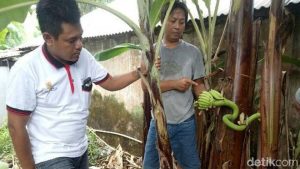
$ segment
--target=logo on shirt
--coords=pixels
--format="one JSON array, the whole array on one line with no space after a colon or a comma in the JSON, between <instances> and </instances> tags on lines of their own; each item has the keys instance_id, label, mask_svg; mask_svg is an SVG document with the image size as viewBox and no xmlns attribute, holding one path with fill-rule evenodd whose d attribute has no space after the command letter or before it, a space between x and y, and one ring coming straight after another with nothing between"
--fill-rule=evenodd
<instances>
[{"instance_id":1,"label":"logo on shirt","mask_svg":"<svg viewBox=\"0 0 300 169\"><path fill-rule=\"evenodd\" d=\"M53 91L56 89L51 82L52 81L47 81L46 83L46 87L48 91L48 92Z\"/></svg>"}]
</instances>

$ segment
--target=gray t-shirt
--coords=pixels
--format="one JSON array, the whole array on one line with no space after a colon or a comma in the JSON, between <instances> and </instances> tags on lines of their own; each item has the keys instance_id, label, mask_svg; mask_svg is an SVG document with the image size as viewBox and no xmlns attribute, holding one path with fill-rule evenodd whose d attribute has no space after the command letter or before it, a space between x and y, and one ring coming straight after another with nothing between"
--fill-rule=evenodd
<instances>
[{"instance_id":1,"label":"gray t-shirt","mask_svg":"<svg viewBox=\"0 0 300 169\"><path fill-rule=\"evenodd\" d=\"M198 48L193 45L181 40L181 41L176 48L167 48L161 45L160 52L161 59L160 80L177 80L183 77L189 78L193 80L198 79L204 77L205 73L204 69L203 58ZM180 92L176 90L172 90L168 91L162 93L162 99L165 112L168 124L175 124L183 122L194 114L194 98L192 89L192 85L189 89L184 92Z\"/></svg>"}]
</instances>

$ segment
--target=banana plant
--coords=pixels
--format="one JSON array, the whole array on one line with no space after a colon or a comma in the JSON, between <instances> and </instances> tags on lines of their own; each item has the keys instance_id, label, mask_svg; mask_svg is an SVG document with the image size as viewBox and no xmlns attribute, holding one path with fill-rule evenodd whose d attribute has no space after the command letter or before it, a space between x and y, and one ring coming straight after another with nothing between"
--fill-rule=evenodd
<instances>
[{"instance_id":1,"label":"banana plant","mask_svg":"<svg viewBox=\"0 0 300 169\"><path fill-rule=\"evenodd\" d=\"M153 65L154 60L158 57L159 52L158 48L153 49L154 38L153 31L159 19L159 15L163 5L168 2L171 2L166 17L169 15L174 0L138 0L140 20L140 28L136 25L128 18L119 12L104 5L87 0L78 0L79 3L83 3L93 5L108 11L120 18L131 27L138 37L140 42L139 46L132 44L123 44L111 49L104 51L104 53L97 53L95 57L99 60L109 59L129 49L140 49L148 61L149 63L148 68L151 72L147 78L142 78L146 84L148 90L144 94L150 96L150 99L145 99L150 101L154 109L154 119L155 117L157 126L159 147L162 163L162 168L171 168L173 164L170 147L167 134L165 117L162 106L159 85L159 74L157 70ZM202 27L202 31L203 35L198 34L201 43L200 48L203 52L206 64L206 73L209 74L211 65L210 61L212 50L211 46L213 42L214 27L216 20L216 14L217 8L214 10L214 17L209 17L209 30L205 31L202 14L199 9L198 1L193 0L198 10ZM8 6L4 9L0 9L0 14L8 13L12 9L19 7L27 7L37 2L38 1L20 1L22 2L10 3L14 6ZM161 31L158 37L157 46L160 46L161 40L163 35L163 31ZM205 2L210 15L210 0L206 0ZM161 30L164 30L165 23L162 23L162 27ZM150 115L150 109L145 113ZM216 8L218 7L219 0L217 0ZM196 25L194 19L193 20L194 25ZM201 36L206 39L202 40ZM199 29L197 29L199 33Z\"/></svg>"},{"instance_id":2,"label":"banana plant","mask_svg":"<svg viewBox=\"0 0 300 169\"><path fill-rule=\"evenodd\" d=\"M32 5L36 3L37 3L37 1L21 0L4 0L0 1L0 31L4 29L11 21L23 22L30 7Z\"/></svg>"},{"instance_id":3,"label":"banana plant","mask_svg":"<svg viewBox=\"0 0 300 169\"><path fill-rule=\"evenodd\" d=\"M153 42L154 37L153 30L159 19L159 14L162 7L166 2L170 2L169 8L166 17L168 17L172 6L175 0L161 1L163 0L138 0L140 20L140 27L133 22L132 20L121 13L120 12L109 7L104 4L99 3L88 0L77 0L78 3L82 3L92 5L105 10L113 14L118 17L130 26L133 30L137 36L139 40L139 45L125 44L118 46L113 50L106 51L104 59L99 52L96 56L97 60L108 59L114 57L115 55L127 50L126 47L140 49L149 62L148 68L150 76L147 77L147 79L140 73L144 82L147 87L147 92L149 93L150 99L154 112L154 119L156 120L158 147L160 158L161 164L161 168L173 168L173 161L170 144L168 139L168 135L166 127L166 122L165 115L163 110L160 92L159 83L159 75L158 71L154 65L154 61L157 56L158 58L158 52L154 52L153 46L154 40ZM5 1L6 3L3 8L0 8L0 16L11 14L12 10L18 10L18 8L27 8L31 5L36 3L38 1L31 1L21 0L19 1ZM20 17L26 15L26 12L22 12L18 17L12 18L10 20L18 20L20 21L24 18ZM0 30L4 28L8 22L3 23L0 28ZM162 30L159 36L161 42L163 34ZM151 13L151 16L148 14ZM114 54L110 53L114 52Z\"/></svg>"},{"instance_id":4,"label":"banana plant","mask_svg":"<svg viewBox=\"0 0 300 169\"><path fill-rule=\"evenodd\" d=\"M189 15L195 30L199 44L200 51L201 51L204 58L206 76L204 80L206 88L210 89L211 82L212 68L212 63L216 61L217 56L219 52L220 47L223 42L224 36L227 29L227 25L229 16L227 16L227 20L225 25L223 29L223 32L216 50L213 49L214 39L214 35L217 16L217 12L219 7L220 0L215 0L215 7L210 0L191 0L196 8L199 20L200 26L199 28L193 15L189 10ZM202 169L207 169L212 161L219 161L218 159L214 159L214 157L209 155L211 151L211 143L210 139L216 139L212 134L216 127L215 124L215 115L211 114L204 113L200 113L200 116L196 116L197 124L197 142L202 164ZM208 13L208 15L206 19L207 23L205 24L205 20L203 14L203 9L200 8L199 3L201 1L204 3ZM216 55L212 56L214 50ZM213 11L211 8L213 5Z\"/></svg>"},{"instance_id":5,"label":"banana plant","mask_svg":"<svg viewBox=\"0 0 300 169\"><path fill-rule=\"evenodd\" d=\"M21 23L12 21L14 22L9 23L7 27L1 31L0 32L0 50L4 50L21 44L27 37L25 32L24 27Z\"/></svg>"},{"instance_id":6,"label":"banana plant","mask_svg":"<svg viewBox=\"0 0 300 169\"><path fill-rule=\"evenodd\" d=\"M284 30L282 25L283 17L283 12L284 0L278 0L276 1L272 1L271 6L269 13L269 38L267 43L267 47L265 51L265 57L262 71L261 92L260 102L261 122L261 127L260 125L261 133L260 137L261 139L261 146L262 148L259 155L260 158L264 158L268 157L272 159L278 159L278 148L280 125L281 99L281 83L277 83L282 80L282 74L281 57L283 46L283 34Z\"/></svg>"},{"instance_id":7,"label":"banana plant","mask_svg":"<svg viewBox=\"0 0 300 169\"><path fill-rule=\"evenodd\" d=\"M142 48L138 45L130 43L125 43L118 45L113 47L113 48L108 49L98 52L95 54L95 58L99 61L103 61L108 60L130 50L132 50L134 49L142 51Z\"/></svg>"},{"instance_id":8,"label":"banana plant","mask_svg":"<svg viewBox=\"0 0 300 169\"><path fill-rule=\"evenodd\" d=\"M160 153L160 158L162 162L161 168L173 168L173 161L170 146L167 135L166 122L163 109L161 103L159 84L159 73L153 64L154 60L158 57L159 53L158 49L153 49L154 38L153 31L159 19L159 13L162 6L167 2L171 2L167 15L170 11L173 0L137 0L139 5L140 25L137 25L128 18L119 12L103 4L97 3L87 0L76 0L80 3L93 5L108 11L119 17L131 27L139 39L140 45L130 44L117 45L114 49L104 51L104 53L98 53L95 57L99 60L104 60L109 59L129 49L136 49L141 50L143 54L149 63L148 68L150 76L145 77L141 75L142 79L147 87L146 95L149 96L149 101L154 109L154 117L156 121L158 134L158 146ZM200 48L205 58L206 74L210 74L211 70L211 61L214 31L219 0L217 0L216 7L214 12L210 12L210 0L204 0L205 4L208 9L209 16L213 13L213 17L208 17L209 28L204 27L204 21L201 10L198 5L198 0L192 0L196 6L199 15L201 30L198 27L193 16L190 14L193 24L196 28L196 32L200 43ZM238 162L234 159L230 159L231 155L226 155L231 152L229 143L236 142L236 139L232 140L227 140L231 138L241 138L240 134L236 134L228 131L225 138L224 129L218 124L222 136L217 135L215 142L216 143L212 151L210 162L211 166L207 168L218 168L226 166L228 161L233 162L232 167L235 168L242 166L240 157ZM25 18L28 7L38 1L20 0L12 0L0 2L0 31L12 20L22 21ZM221 97L212 92L208 92L215 101L219 101L223 105L231 107L235 110L233 114L228 114L223 116L224 123L233 129L242 130L246 128L248 123L259 117L263 119L258 113L245 120L240 114L240 124L237 125L232 122L238 117L237 108L234 104L225 100L225 97ZM240 1L242 0L236 0L232 6L233 18L228 25L240 24L242 23L235 23L239 18L243 18L244 14L241 9L240 5L252 6L250 0ZM233 56L227 60L227 74L234 72L230 67L236 67L242 63L236 63L237 60L241 61L242 59L234 59L237 54L234 50L229 54ZM272 148L276 143L273 139L275 135L271 135L272 131L263 138L271 144L268 145ZM242 33L232 27L232 38L235 34L233 33L239 33L238 37L243 38ZM239 99L240 95L236 96L232 96L227 93L227 97L232 97L240 106ZM161 31L158 37L157 45L158 47L164 32ZM233 93L238 94L240 89L234 86ZM206 107L221 105L210 102ZM233 84L237 84L243 77L239 76ZM242 96L251 96L252 90L249 86L248 94ZM236 72L232 77L239 75L246 73ZM223 152L219 152L218 146L223 147ZM18 15L11 15L17 11ZM164 23L162 23L162 30L164 30ZM261 126L265 129L272 128ZM241 153L240 152L235 155L240 156ZM246 33L252 34L251 30ZM214 159L216 165L212 164ZM253 73L247 76L252 77ZM238 142L234 145L241 145ZM252 105L247 103L242 105ZM248 47L252 46L243 44ZM224 144L228 143L229 147ZM272 24L276 26L280 24ZM250 84L253 82L245 82ZM221 140L225 142L217 142ZM244 29L249 29L249 26ZM271 75L266 76L271 78ZM151 113L149 109L148 114ZM244 112L250 112L248 110ZM266 154L270 153L266 151Z\"/></svg>"},{"instance_id":9,"label":"banana plant","mask_svg":"<svg viewBox=\"0 0 300 169\"><path fill-rule=\"evenodd\" d=\"M246 52L252 55L246 59L250 66L250 68L244 68L241 70L235 68L243 64L237 61L246 60L244 59L236 59L241 56L235 51L239 50L244 52L246 51L243 51L244 47L237 44L236 49L230 51L232 56L228 58L227 65L227 76L235 77L233 80L235 85L241 82L242 76L240 75L246 75L252 77L245 81L240 83L245 85L234 86L233 91L233 98L239 105L249 105L246 107L242 106L242 110L248 113L251 112L251 108L252 106L251 102L253 94L253 81L247 81L250 79L254 79L253 77L256 73L252 73L256 70L256 59L255 52ZM223 97L216 96L214 92L211 92L211 97L216 100L210 103L205 106L225 106L233 108L234 111L233 114L228 114L224 115L222 119L225 125L232 129L239 131L245 130L248 125L254 120L260 118L260 113L249 115L250 117L245 120L243 112L240 115L240 120L238 125L233 122L238 116L238 107L235 103L228 100ZM249 1L242 2L240 1L235 1L232 6L233 19L229 22L231 26L231 31L239 34L238 38L242 38L244 33L239 31L238 26L233 26L237 23L240 27L241 22L235 23L238 19L245 17L247 25L243 25L248 31L246 31L248 35L248 41L244 43L244 46L251 46L252 44L245 45L254 39L249 40L249 37L253 34L251 28L252 16L253 4ZM230 146L232 144L227 144L230 145L222 148L226 148L220 154L218 149L212 149L212 157L216 157L216 153L224 157L219 156L215 159L211 158L209 162L210 164L210 168L229 167L228 161L231 161L233 168L245 168L245 151L241 149L237 154L233 156L225 154L231 153ZM243 141L245 136L243 136L245 133L242 134L233 132L226 132L228 133L225 138L220 138L225 140L224 143L220 142L218 143L223 145L229 142L235 142L234 145L241 145L242 148L245 144ZM207 51L212 51L212 48L205 48L204 41L205 34L203 34L204 30L202 28L202 34L197 27L196 31L199 37L200 44L203 42L203 44L199 46L204 54L203 49L210 49ZM149 40L152 45L151 30L153 30L153 24L149 25L144 28ZM246 86L248 87L247 94L242 94L242 92L237 92L241 90ZM146 52L148 59L153 61L154 58ZM244 100L240 98L246 95L250 97ZM221 135L225 133L224 128L220 131ZM148 79L150 86L147 88L151 88L151 80ZM240 138L233 140L227 140L231 138ZM209 21L215 24L215 20ZM209 35L213 34L213 31L210 31ZM210 64L210 61L206 61L206 64ZM217 163L211 163L214 159ZM150 51L154 51L153 50L150 45L150 46ZM235 62L234 67L231 65ZM244 12L246 11L251 11L248 13ZM148 18L144 16L140 18ZM143 23L140 25L148 25ZM211 57L211 55L207 55L207 57ZM243 153L243 156L238 155ZM211 40L211 47L212 45L212 38ZM232 67L235 69L232 69L228 67ZM234 34L230 37L233 38ZM156 56L158 52L155 52ZM160 110L156 111L160 113ZM149 4L148 0L144 5L148 2ZM155 74L154 77L158 75ZM239 75L236 77L234 76Z\"/></svg>"},{"instance_id":10,"label":"banana plant","mask_svg":"<svg viewBox=\"0 0 300 169\"><path fill-rule=\"evenodd\" d=\"M231 168L235 169L240 168L246 168L245 164L246 158L246 149L245 145L246 135L243 131L252 120L259 118L260 114L250 115L252 110L252 98L254 90L254 83L256 66L256 56L251 47L254 43L252 43L252 30L253 0L232 0L231 8L228 19L228 42L231 46L228 49L228 55L226 59L225 69L223 81L219 85L224 94L224 98L215 93L217 92L211 91L202 95L203 102L199 104L204 108L206 107L222 105L223 106L213 118L214 123L209 124L215 126L211 138L210 145L205 147L211 147L206 152L210 159L204 159L205 168L211 169L220 168ZM240 116L240 121L238 125L234 123L238 116L237 109L239 108L246 116L251 116L245 121L241 112ZM229 114L227 109L224 106L233 108L233 114ZM209 37L214 31L209 31ZM212 45L213 44L208 44L211 46L206 49L211 49ZM208 22L214 23L214 19ZM234 153L231 152L234 145ZM228 101L225 97L229 99L234 102ZM218 118L219 115L223 118ZM211 2L207 0L206 3ZM237 130L241 132L233 131Z\"/></svg>"},{"instance_id":11,"label":"banana plant","mask_svg":"<svg viewBox=\"0 0 300 169\"><path fill-rule=\"evenodd\" d=\"M96 56L100 61L102 57L103 58L108 59L113 57L129 48L140 49L148 61L148 69L150 72L148 77L147 75L147 79L140 73L142 80L145 84L146 88L145 95L149 96L149 98L145 98L145 101L150 101L152 108L157 131L157 139L160 162L160 168L173 168L173 160L171 148L168 136L167 128L166 119L162 104L161 95L159 84L159 73L157 69L154 65L154 62L158 56L159 52L159 48L154 49L154 29L159 19L159 14L162 7L166 2L170 2L169 7L167 11L166 17L168 17L170 13L172 7L174 3L174 0L167 1L157 0L153 1L145 0L140 0L138 1L140 24L140 28L136 25L128 18L117 11L106 6L100 5L92 2L92 4L110 12L117 16L124 21L131 27L138 37L140 42L139 46L131 44L123 44L107 51L104 51L105 55L97 52ZM157 46L161 46L160 45L163 35L163 31L160 31L158 38ZM145 112L145 116L149 116L151 108L147 108ZM166 19L162 25L162 30L164 30ZM78 2L89 3L89 2L82 0L78 0Z\"/></svg>"},{"instance_id":12,"label":"banana plant","mask_svg":"<svg viewBox=\"0 0 300 169\"><path fill-rule=\"evenodd\" d=\"M205 71L206 75L207 75L211 74L212 68L212 59L214 39L215 28L217 16L217 12L219 7L220 0L216 0L216 3L212 12L211 7L212 5L211 0L203 0L203 1L208 12L208 18L207 16L208 23L208 27L205 26L203 12L199 5L199 0L191 0L195 6L198 14L200 25L200 29L198 26L195 20L195 18L189 10L189 15L191 18L192 23L195 29L198 40L199 41L200 49L203 55L204 59L205 67ZM219 45L223 42L221 37ZM226 30L226 26L225 24L224 31ZM207 83L208 87L210 79ZM217 50L216 55L218 52Z\"/></svg>"},{"instance_id":13,"label":"banana plant","mask_svg":"<svg viewBox=\"0 0 300 169\"><path fill-rule=\"evenodd\" d=\"M148 61L149 65L148 64L149 75L147 79L140 73L142 80L145 84L146 88L145 95L150 96L144 100L150 101L153 109L154 120L156 121L157 137L158 149L160 158L160 162L161 168L173 168L173 158L171 152L171 148L168 136L167 130L166 119L162 104L161 95L159 84L159 73L157 69L154 65L154 62L158 56L159 48L154 49L154 28L158 21L159 17L160 10L165 3L169 1L155 0L156 1L142 0L138 1L140 24L140 28L136 25L128 18L117 12L112 9L108 10L126 22L134 31L138 37L140 41L139 46L131 44L122 44L114 48L107 51L102 52L96 54L96 58L101 60L102 58L107 59L111 58L119 54L123 51L125 51L129 48L134 49L140 49ZM160 31L156 45L160 47L161 40L163 36L163 31ZM166 17L169 15L174 2L174 0L171 0L169 6ZM146 109L145 116L149 116L150 112L150 109ZM166 20L162 25L162 30L164 30ZM97 6L103 9L108 9L107 7L103 7ZM86 1L78 1L86 3Z\"/></svg>"},{"instance_id":14,"label":"banana plant","mask_svg":"<svg viewBox=\"0 0 300 169\"><path fill-rule=\"evenodd\" d=\"M149 64L148 66L148 70L151 70L150 75L151 76L147 76L147 80L141 75L143 81L147 88L147 91L145 91L144 104L146 120L146 124L149 124L149 117L151 113L150 105L147 101L151 102L157 133L157 145L160 162L160 168L173 168L173 160L170 142L168 138L166 119L162 104L160 87L159 86L159 73L157 69L154 65L154 62L158 56L159 48L154 49L154 28L158 21L159 17L160 9L166 2L170 2L169 5L166 16L166 18L169 16L172 7L174 3L174 0L168 1L157 0L153 1L145 0L138 0L140 24L141 29L146 36L149 41L150 46L150 50L143 52L147 59ZM162 40L163 32L166 23L166 19L162 25L162 28L159 34L156 46L160 46L161 40ZM144 135L146 138L146 133ZM148 105L148 107L145 106Z\"/></svg>"}]
</instances>

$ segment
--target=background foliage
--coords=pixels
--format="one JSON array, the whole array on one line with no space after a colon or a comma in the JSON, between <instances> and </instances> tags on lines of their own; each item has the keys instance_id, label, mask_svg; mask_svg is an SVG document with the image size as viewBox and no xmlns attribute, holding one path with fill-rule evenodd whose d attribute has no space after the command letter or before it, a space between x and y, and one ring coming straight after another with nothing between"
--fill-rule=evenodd
<instances>
[{"instance_id":1,"label":"background foliage","mask_svg":"<svg viewBox=\"0 0 300 169\"><path fill-rule=\"evenodd\" d=\"M92 127L92 128L121 133L137 139L142 140L143 126L143 110L141 106L135 107L131 112L125 109L124 103L118 101L118 100L114 95L106 96L102 96L98 90L94 90L91 101L92 100L90 108L90 114L88 122L88 126ZM141 156L142 146L141 144L129 140L124 138L111 135L103 134L98 134L102 139L113 147L117 147L120 143L124 150L137 156Z\"/></svg>"}]
</instances>

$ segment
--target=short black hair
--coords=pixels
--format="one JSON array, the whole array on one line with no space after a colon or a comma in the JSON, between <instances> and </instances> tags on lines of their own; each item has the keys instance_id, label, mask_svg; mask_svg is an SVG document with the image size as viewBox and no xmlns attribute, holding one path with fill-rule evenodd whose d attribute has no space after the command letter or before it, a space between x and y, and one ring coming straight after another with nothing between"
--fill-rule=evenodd
<instances>
[{"instance_id":1,"label":"short black hair","mask_svg":"<svg viewBox=\"0 0 300 169\"><path fill-rule=\"evenodd\" d=\"M188 17L188 9L185 3L182 2L178 0L175 0L175 1L171 10L171 14L175 9L179 8L183 10L185 15L185 23L187 23ZM169 6L169 2L167 3L166 3L163 7L161 11L161 13L160 18L162 24L164 20Z\"/></svg>"},{"instance_id":2,"label":"short black hair","mask_svg":"<svg viewBox=\"0 0 300 169\"><path fill-rule=\"evenodd\" d=\"M79 24L80 24L80 12L77 4L75 0L40 0L37 5L37 16L40 28L40 29L42 33L47 32L49 33L57 39L59 35L62 31L62 26L61 28L62 23Z\"/></svg>"}]
</instances>

